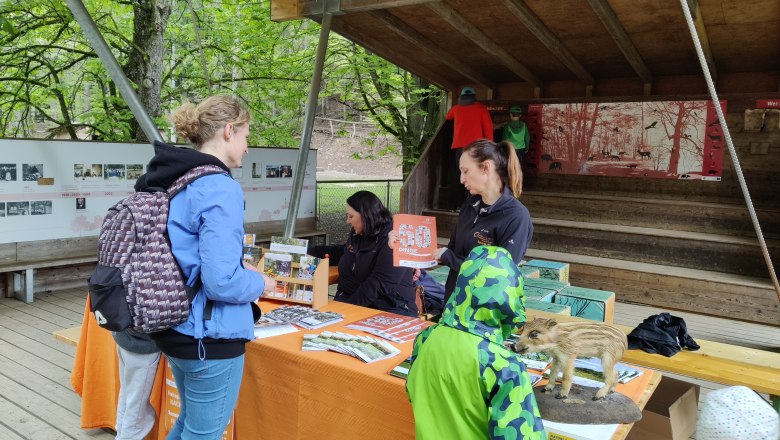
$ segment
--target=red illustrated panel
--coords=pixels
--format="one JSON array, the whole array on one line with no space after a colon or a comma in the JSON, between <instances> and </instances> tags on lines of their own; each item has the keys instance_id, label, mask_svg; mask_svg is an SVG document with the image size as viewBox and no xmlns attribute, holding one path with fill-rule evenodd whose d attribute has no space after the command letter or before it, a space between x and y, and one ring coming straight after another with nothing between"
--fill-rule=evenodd
<instances>
[{"instance_id":1,"label":"red illustrated panel","mask_svg":"<svg viewBox=\"0 0 780 440\"><path fill-rule=\"evenodd\" d=\"M528 172L703 180L720 181L722 174L722 163L726 142L712 101L659 101L652 102L542 104L530 105L526 119L531 136L531 144L524 164ZM725 101L720 104L725 113Z\"/></svg>"}]
</instances>

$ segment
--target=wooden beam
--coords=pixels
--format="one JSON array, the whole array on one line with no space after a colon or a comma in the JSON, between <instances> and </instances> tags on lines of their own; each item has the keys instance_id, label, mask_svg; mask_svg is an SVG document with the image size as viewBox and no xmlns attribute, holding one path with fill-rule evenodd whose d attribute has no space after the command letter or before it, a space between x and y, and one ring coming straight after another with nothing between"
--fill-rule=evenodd
<instances>
[{"instance_id":1,"label":"wooden beam","mask_svg":"<svg viewBox=\"0 0 780 440\"><path fill-rule=\"evenodd\" d=\"M374 11L369 13L375 18L383 23L390 29L398 35L422 50L431 58L439 60L455 71L465 76L470 80L479 84L491 90L494 88L493 82L485 76L466 65L453 56L447 53L437 46L430 40L396 16L387 11Z\"/></svg>"},{"instance_id":2,"label":"wooden beam","mask_svg":"<svg viewBox=\"0 0 780 440\"><path fill-rule=\"evenodd\" d=\"M709 71L713 81L713 83L717 83L717 71L708 38L706 30L697 0L687 0L689 8L691 12L694 23L705 58L708 65Z\"/></svg>"},{"instance_id":3,"label":"wooden beam","mask_svg":"<svg viewBox=\"0 0 780 440\"><path fill-rule=\"evenodd\" d=\"M605 26L610 35L644 84L650 84L653 82L651 73L614 12L607 0L588 0L591 7Z\"/></svg>"},{"instance_id":4,"label":"wooden beam","mask_svg":"<svg viewBox=\"0 0 780 440\"><path fill-rule=\"evenodd\" d=\"M487 52L499 60L520 78L537 88L542 87L542 81L537 77L526 67L522 64L503 48L492 40L464 17L451 7L445 3L441 2L437 2L426 5L453 27L458 30Z\"/></svg>"},{"instance_id":5,"label":"wooden beam","mask_svg":"<svg viewBox=\"0 0 780 440\"><path fill-rule=\"evenodd\" d=\"M445 90L458 90L458 84L448 81L442 81L441 76L436 72L414 63L410 64L408 59L398 58L398 52L388 47L377 42L376 39L367 33L359 30L353 26L345 23L341 20L334 20L332 24L332 29L339 34L346 38L402 68Z\"/></svg>"},{"instance_id":6,"label":"wooden beam","mask_svg":"<svg viewBox=\"0 0 780 440\"><path fill-rule=\"evenodd\" d=\"M586 85L593 85L595 80L573 55L537 16L521 0L503 0L505 6L519 19L521 23L533 33L547 48L556 57L573 73Z\"/></svg>"}]
</instances>

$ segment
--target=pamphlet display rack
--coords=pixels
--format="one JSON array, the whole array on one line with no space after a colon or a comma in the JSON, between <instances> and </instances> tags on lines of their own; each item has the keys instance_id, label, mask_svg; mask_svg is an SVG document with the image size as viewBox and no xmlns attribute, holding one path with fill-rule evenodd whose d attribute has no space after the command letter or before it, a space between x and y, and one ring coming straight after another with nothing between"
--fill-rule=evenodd
<instances>
[{"instance_id":1,"label":"pamphlet display rack","mask_svg":"<svg viewBox=\"0 0 780 440\"><path fill-rule=\"evenodd\" d=\"M284 302L308 305L316 309L318 309L328 304L329 262L329 257L320 259L312 279L300 278L297 276L287 276L269 275L278 282L287 282L291 287L291 292L295 286L310 286L312 291L312 301L291 298L293 297L284 297L268 296L267 299ZM266 248L262 248L262 254L257 265L258 270L264 274L265 260L265 254L270 251ZM298 275L300 267L300 262L292 262L292 269L293 275Z\"/></svg>"}]
</instances>

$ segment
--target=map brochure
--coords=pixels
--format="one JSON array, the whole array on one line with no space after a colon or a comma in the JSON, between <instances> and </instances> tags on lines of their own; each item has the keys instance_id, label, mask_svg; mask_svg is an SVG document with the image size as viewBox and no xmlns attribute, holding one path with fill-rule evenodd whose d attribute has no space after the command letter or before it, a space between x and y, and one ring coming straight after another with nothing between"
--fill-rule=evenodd
<instances>
[{"instance_id":1,"label":"map brochure","mask_svg":"<svg viewBox=\"0 0 780 440\"><path fill-rule=\"evenodd\" d=\"M405 214L397 214L393 216L394 232L397 238L393 251L393 264L398 267L429 268L437 265L435 254L437 247L436 217Z\"/></svg>"}]
</instances>

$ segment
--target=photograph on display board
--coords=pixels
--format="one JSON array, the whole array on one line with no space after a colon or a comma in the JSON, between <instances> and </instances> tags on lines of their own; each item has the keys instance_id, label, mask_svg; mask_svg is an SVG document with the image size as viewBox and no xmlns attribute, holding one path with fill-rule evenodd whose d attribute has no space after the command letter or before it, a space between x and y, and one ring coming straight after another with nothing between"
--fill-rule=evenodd
<instances>
[{"instance_id":1,"label":"photograph on display board","mask_svg":"<svg viewBox=\"0 0 780 440\"><path fill-rule=\"evenodd\" d=\"M6 211L5 202L0 202L0 217L5 217L6 215Z\"/></svg>"},{"instance_id":2,"label":"photograph on display board","mask_svg":"<svg viewBox=\"0 0 780 440\"><path fill-rule=\"evenodd\" d=\"M126 180L137 180L143 173L143 164L126 164Z\"/></svg>"},{"instance_id":3,"label":"photograph on display board","mask_svg":"<svg viewBox=\"0 0 780 440\"><path fill-rule=\"evenodd\" d=\"M17 181L17 164L0 164L0 181Z\"/></svg>"},{"instance_id":4,"label":"photograph on display board","mask_svg":"<svg viewBox=\"0 0 780 440\"><path fill-rule=\"evenodd\" d=\"M265 168L266 172L265 173L265 177L268 178L278 178L282 177L281 172L281 167L278 165L266 165Z\"/></svg>"},{"instance_id":5,"label":"photograph on display board","mask_svg":"<svg viewBox=\"0 0 780 440\"><path fill-rule=\"evenodd\" d=\"M281 166L280 167L280 171L281 177L287 178L291 178L292 176L292 166L290 165L283 165Z\"/></svg>"},{"instance_id":6,"label":"photograph on display board","mask_svg":"<svg viewBox=\"0 0 780 440\"><path fill-rule=\"evenodd\" d=\"M125 164L106 164L104 171L104 180L125 180Z\"/></svg>"},{"instance_id":7,"label":"photograph on display board","mask_svg":"<svg viewBox=\"0 0 780 440\"><path fill-rule=\"evenodd\" d=\"M529 106L527 121L532 142L525 165L527 169L541 173L663 178L720 181L722 173L722 162L724 150L723 135L712 101L677 101L547 104ZM725 110L725 102L720 102L721 107Z\"/></svg>"},{"instance_id":8,"label":"photograph on display board","mask_svg":"<svg viewBox=\"0 0 780 440\"><path fill-rule=\"evenodd\" d=\"M74 180L103 180L103 164L74 164Z\"/></svg>"},{"instance_id":9,"label":"photograph on display board","mask_svg":"<svg viewBox=\"0 0 780 440\"><path fill-rule=\"evenodd\" d=\"M23 181L37 181L39 178L44 177L44 173L43 164L23 164L22 173Z\"/></svg>"},{"instance_id":10,"label":"photograph on display board","mask_svg":"<svg viewBox=\"0 0 780 440\"><path fill-rule=\"evenodd\" d=\"M45 201L35 201L31 202L31 215L48 215L52 214L52 201L49 200Z\"/></svg>"},{"instance_id":11,"label":"photograph on display board","mask_svg":"<svg viewBox=\"0 0 780 440\"><path fill-rule=\"evenodd\" d=\"M86 209L86 202L84 197L78 197L80 198L76 198L76 209L78 210L82 210Z\"/></svg>"},{"instance_id":12,"label":"photograph on display board","mask_svg":"<svg viewBox=\"0 0 780 440\"><path fill-rule=\"evenodd\" d=\"M262 165L259 163L252 163L252 178L261 178L263 177L262 172Z\"/></svg>"},{"instance_id":13,"label":"photograph on display board","mask_svg":"<svg viewBox=\"0 0 780 440\"><path fill-rule=\"evenodd\" d=\"M23 202L7 202L7 215L10 216L28 215L30 211L30 201L25 201Z\"/></svg>"}]
</instances>

